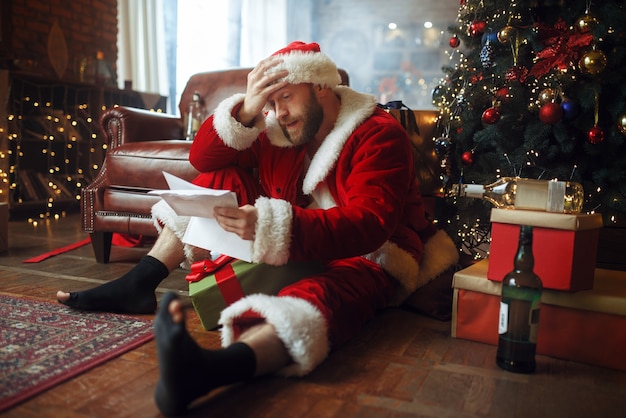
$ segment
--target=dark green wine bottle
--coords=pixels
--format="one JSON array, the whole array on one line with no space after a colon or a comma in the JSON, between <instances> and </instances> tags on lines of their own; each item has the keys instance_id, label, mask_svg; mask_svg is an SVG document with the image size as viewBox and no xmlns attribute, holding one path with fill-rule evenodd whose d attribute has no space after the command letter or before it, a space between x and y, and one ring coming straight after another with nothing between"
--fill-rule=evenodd
<instances>
[{"instance_id":1,"label":"dark green wine bottle","mask_svg":"<svg viewBox=\"0 0 626 418\"><path fill-rule=\"evenodd\" d=\"M532 227L523 225L520 230L518 250L514 260L514 269L504 277L502 285L500 311L498 327L499 336L496 363L502 368L509 371L520 373L532 373L535 369L536 342L539 320L542 285L540 278L534 273L534 259L532 249Z\"/></svg>"}]
</instances>

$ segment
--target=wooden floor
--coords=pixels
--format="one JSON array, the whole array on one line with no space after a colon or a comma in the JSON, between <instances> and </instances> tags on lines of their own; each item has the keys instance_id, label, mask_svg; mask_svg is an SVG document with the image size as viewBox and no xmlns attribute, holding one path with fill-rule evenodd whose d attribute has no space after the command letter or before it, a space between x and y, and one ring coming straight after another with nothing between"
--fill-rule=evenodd
<instances>
[{"instance_id":1,"label":"wooden floor","mask_svg":"<svg viewBox=\"0 0 626 418\"><path fill-rule=\"evenodd\" d=\"M210 395L187 415L194 417L455 417L582 417L626 417L626 373L539 356L537 372L532 375L518 375L500 370L494 363L496 347L450 338L450 322L442 322L402 310L385 311L366 328L360 337L332 354L321 366L308 376L300 379L269 377L241 384ZM109 265L96 265L89 245L35 264L23 264L22 260L86 238L80 227L78 214L74 214L58 220L42 221L36 226L24 220L10 222L9 233L10 249L0 256L0 292L39 298L53 301L57 289L75 290L89 287L115 277L129 269L147 250L115 247ZM151 342L85 373L5 412L0 417L153 417L160 415L153 402L153 393L158 374L155 343ZM218 348L219 334L203 331L193 311L189 313L188 328L203 346ZM159 287L159 296L170 288L187 297L183 270L174 273Z\"/></svg>"}]
</instances>

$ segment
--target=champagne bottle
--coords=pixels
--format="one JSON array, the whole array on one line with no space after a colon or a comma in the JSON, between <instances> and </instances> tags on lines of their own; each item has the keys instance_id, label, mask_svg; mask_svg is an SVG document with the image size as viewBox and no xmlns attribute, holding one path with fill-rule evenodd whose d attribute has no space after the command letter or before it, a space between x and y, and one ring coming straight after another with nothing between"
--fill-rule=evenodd
<instances>
[{"instance_id":1,"label":"champagne bottle","mask_svg":"<svg viewBox=\"0 0 626 418\"><path fill-rule=\"evenodd\" d=\"M574 213L580 213L584 200L584 192L582 186L578 183L568 181L540 180L515 177L503 177L488 185L464 184L454 185L451 192L452 195L458 195L462 197L481 198L490 202L498 208L538 210L551 212Z\"/></svg>"},{"instance_id":2,"label":"champagne bottle","mask_svg":"<svg viewBox=\"0 0 626 418\"><path fill-rule=\"evenodd\" d=\"M193 141L194 138L199 129L201 124L203 121L203 114L201 105L200 100L200 95L197 91L192 94L192 99L189 105L189 109L186 116L187 117L186 126L186 140Z\"/></svg>"},{"instance_id":3,"label":"champagne bottle","mask_svg":"<svg viewBox=\"0 0 626 418\"><path fill-rule=\"evenodd\" d=\"M533 272L534 260L532 249L532 226L522 225L520 231L518 250L514 260L514 269L503 278L498 328L499 336L496 363L503 369L520 373L532 373L535 369L536 340L539 322L540 303L542 291L542 283L539 277Z\"/></svg>"}]
</instances>

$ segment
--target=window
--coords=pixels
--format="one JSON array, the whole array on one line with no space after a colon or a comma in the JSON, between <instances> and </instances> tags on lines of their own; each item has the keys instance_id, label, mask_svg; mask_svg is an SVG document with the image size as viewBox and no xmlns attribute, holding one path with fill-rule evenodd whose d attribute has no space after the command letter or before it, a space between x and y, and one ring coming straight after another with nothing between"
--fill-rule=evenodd
<instances>
[{"instance_id":1,"label":"window","mask_svg":"<svg viewBox=\"0 0 626 418\"><path fill-rule=\"evenodd\" d=\"M175 103L179 102L180 95L190 77L195 73L238 66L238 64L228 52L229 41L227 32L233 27L228 18L230 1L183 0L179 0L177 14L177 28L175 40L176 49L175 68L176 98Z\"/></svg>"},{"instance_id":2,"label":"window","mask_svg":"<svg viewBox=\"0 0 626 418\"><path fill-rule=\"evenodd\" d=\"M349 74L351 86L357 90L374 94L379 101L401 100L414 109L432 109L432 91L443 75L441 68L449 59L447 26L454 23L458 8L458 0L441 0L427 4L419 0L408 1L404 0L343 0L339 1L283 0L234 0L220 1L210 0L119 0L120 10L128 4L146 9L134 13L134 19L145 19L149 8L162 7L166 45L159 50L167 50L167 60L163 67L167 67L170 103L167 110L171 113L178 113L179 96L190 76L198 72L235 67L251 67L268 54L282 47L290 40L314 41L320 44L324 52ZM119 80L132 80L136 77L150 78L150 71L158 73L159 65L146 66L145 62L159 51L145 57L139 53L125 53L123 48L130 49L129 45L120 44L119 57L142 60L136 76ZM142 42L149 43L160 36L158 29L153 36L136 37ZM136 31L141 26L132 20L126 27ZM140 44L134 50L142 51ZM143 83L133 83L137 87Z\"/></svg>"}]
</instances>

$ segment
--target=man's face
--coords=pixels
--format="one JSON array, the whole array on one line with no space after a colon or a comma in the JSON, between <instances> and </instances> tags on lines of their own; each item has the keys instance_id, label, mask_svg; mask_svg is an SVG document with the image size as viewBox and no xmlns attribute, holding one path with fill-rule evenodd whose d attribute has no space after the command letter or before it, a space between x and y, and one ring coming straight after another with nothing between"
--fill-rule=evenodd
<instances>
[{"instance_id":1,"label":"man's face","mask_svg":"<svg viewBox=\"0 0 626 418\"><path fill-rule=\"evenodd\" d=\"M270 99L268 103L274 110L280 126L286 138L294 145L302 145L310 142L318 131L323 120L323 110L314 92L314 86L310 84L298 84L296 85L289 85L275 93Z\"/></svg>"}]
</instances>

